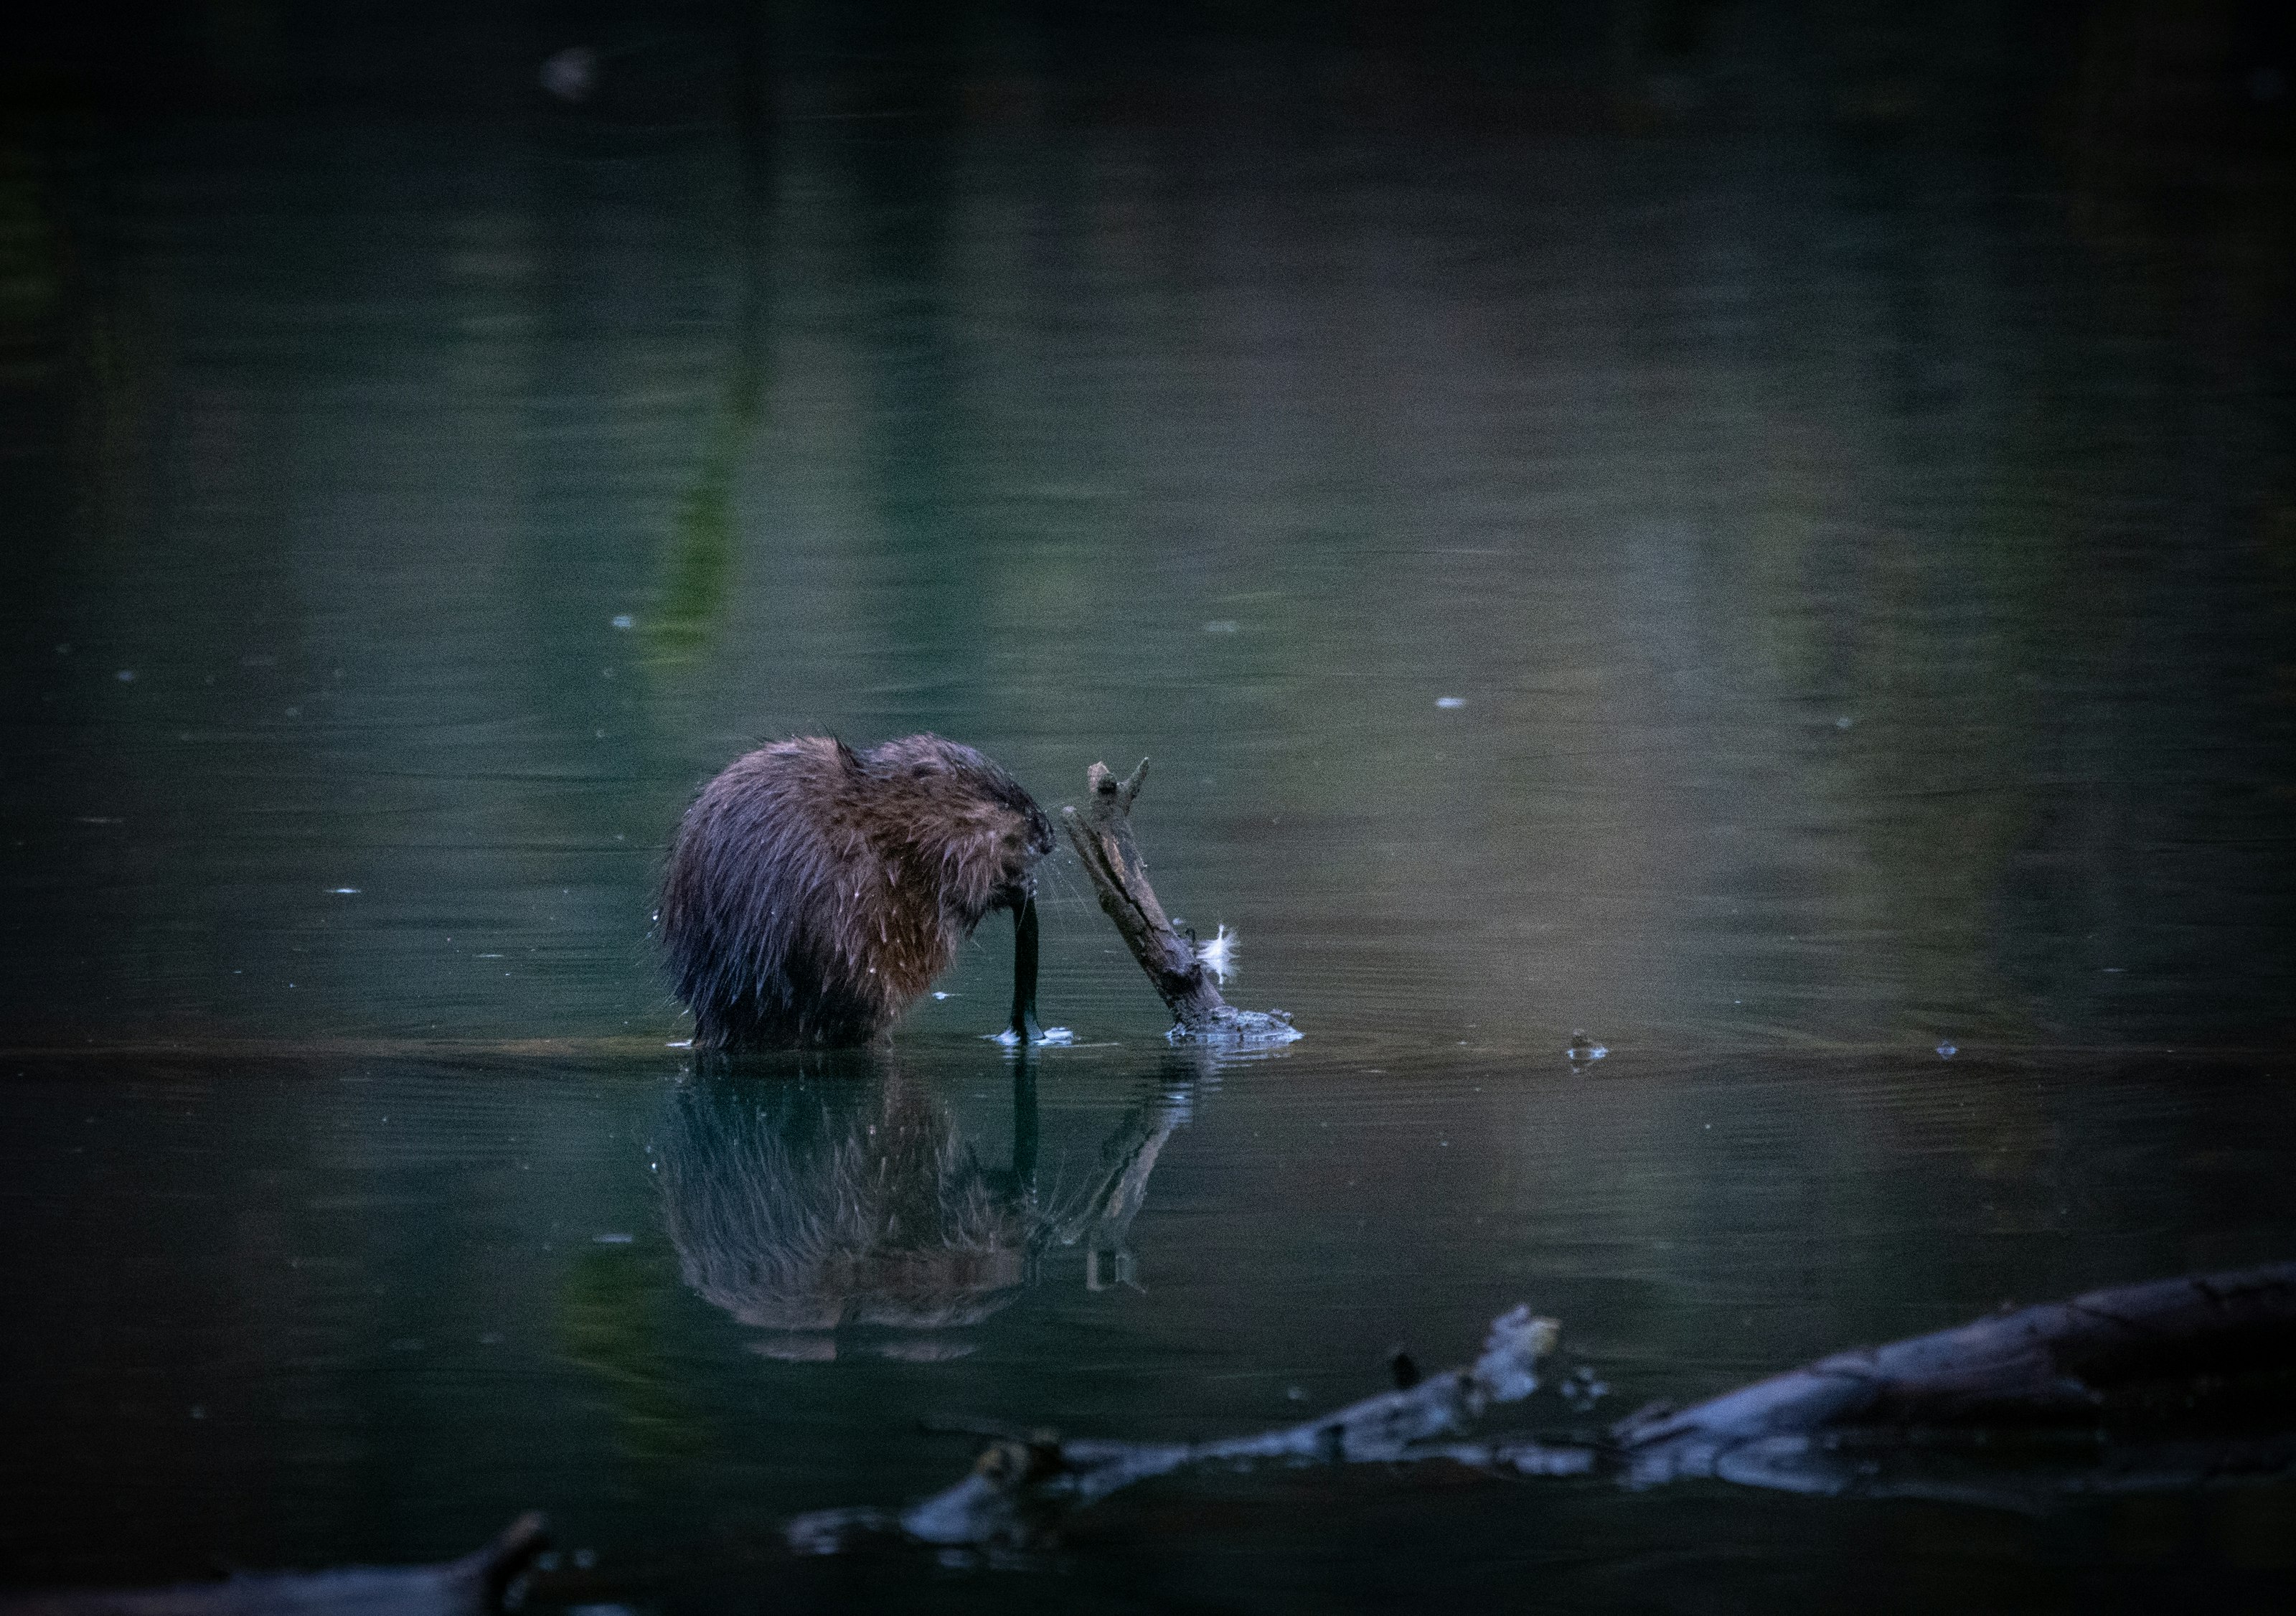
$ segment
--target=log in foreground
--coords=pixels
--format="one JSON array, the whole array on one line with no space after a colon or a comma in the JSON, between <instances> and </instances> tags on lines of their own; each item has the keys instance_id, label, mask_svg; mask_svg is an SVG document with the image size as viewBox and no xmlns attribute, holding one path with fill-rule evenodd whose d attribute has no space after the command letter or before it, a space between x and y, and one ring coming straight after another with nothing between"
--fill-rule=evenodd
<instances>
[{"instance_id":1,"label":"log in foreground","mask_svg":"<svg viewBox=\"0 0 2296 1616\"><path fill-rule=\"evenodd\" d=\"M900 1513L864 1507L824 1511L798 1517L788 1527L789 1541L799 1552L833 1554L862 1536L890 1534L942 1547L1029 1548L1052 1541L1065 1519L1123 1487L1194 1465L1234 1466L1267 1461L1294 1464L1350 1462L1395 1463L1421 1456L1422 1446L1439 1437L1461 1435L1489 1406L1519 1401L1538 1387L1538 1362L1553 1349L1560 1326L1520 1306L1494 1322L1477 1361L1354 1404L1322 1418L1244 1437L1184 1444L1066 1440L1049 1431L1003 1435L982 1450L971 1472L954 1486Z\"/></svg>"},{"instance_id":2,"label":"log in foreground","mask_svg":"<svg viewBox=\"0 0 2296 1616\"><path fill-rule=\"evenodd\" d=\"M1488 1408L1529 1398L1560 1327L1521 1307L1496 1320L1478 1361L1292 1427L1218 1441L1166 1445L1062 1438L1052 1431L1000 1436L956 1484L901 1512L864 1508L816 1512L791 1522L788 1539L800 1552L834 1553L862 1536L890 1535L933 1546L1021 1551L1050 1543L1068 1517L1128 1484L1199 1465L1445 1460L1519 1476L1605 1477L1636 1489L1696 1478L1820 1495L1919 1497L2032 1512L2079 1497L2296 1478L2296 1262L2241 1272L2133 1285L1996 1315L1961 1327L1833 1357L1678 1411L1647 1408L1596 1436L1467 1438L1469 1425Z\"/></svg>"},{"instance_id":3,"label":"log in foreground","mask_svg":"<svg viewBox=\"0 0 2296 1616\"><path fill-rule=\"evenodd\" d=\"M548 1542L544 1517L530 1513L517 1519L494 1542L462 1558L442 1563L402 1567L349 1567L308 1573L244 1573L207 1583L143 1589L66 1591L0 1597L4 1616L487 1616L504 1608L504 1596Z\"/></svg>"},{"instance_id":4,"label":"log in foreground","mask_svg":"<svg viewBox=\"0 0 2296 1616\"><path fill-rule=\"evenodd\" d=\"M1615 1425L1610 1434L1632 1486L1702 1476L1794 1491L1931 1497L2033 1508L2051 1494L2159 1489L2241 1475L2285 1475L2296 1468L2296 1262L2234 1273L2178 1278L2090 1292L2068 1300L2005 1311L1953 1329L1834 1356L1681 1410L1649 1409Z\"/></svg>"},{"instance_id":5,"label":"log in foreground","mask_svg":"<svg viewBox=\"0 0 2296 1616\"><path fill-rule=\"evenodd\" d=\"M1168 1038L1245 1044L1288 1043L1301 1037L1287 1013L1239 1010L1226 1004L1218 988L1217 974L1172 925L1150 883L1129 820L1129 809L1144 781L1148 760L1144 759L1128 778L1119 783L1103 763L1095 762L1087 772L1088 794L1082 808L1065 806L1062 811L1066 830L1093 882L1099 901L1177 1021Z\"/></svg>"}]
</instances>

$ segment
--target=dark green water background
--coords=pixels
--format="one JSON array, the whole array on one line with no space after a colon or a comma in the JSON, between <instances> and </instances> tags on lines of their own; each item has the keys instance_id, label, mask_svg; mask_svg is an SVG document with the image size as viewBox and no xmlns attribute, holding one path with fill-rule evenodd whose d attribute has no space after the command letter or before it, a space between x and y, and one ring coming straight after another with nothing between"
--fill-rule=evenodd
<instances>
[{"instance_id":1,"label":"dark green water background","mask_svg":"<svg viewBox=\"0 0 2296 1616\"><path fill-rule=\"evenodd\" d=\"M590 1598L653 1609L2042 1608L2194 1595L2263 1608L2296 1564L2288 1488L2097 1504L2035 1521L1944 1506L1478 1479L1448 1468L1167 1480L1103 1505L1057 1556L1004 1570L790 1558L779 1524L797 1510L910 1498L954 1480L970 1449L916 1423L954 1414L1145 1439L1252 1430L1365 1394L1395 1347L1450 1363L1518 1299L1557 1317L1621 1414L2025 1299L2296 1254L2296 1098L2289 1070L2296 514L2287 210L2273 193L2104 180L2037 147L1724 127L1454 130L1268 118L1061 119L998 84L947 119L800 95L747 147L697 114L384 118L350 103L23 127L0 144L5 329L0 640L0 1577L17 1587L450 1554L536 1505L596 1563ZM874 1054L697 1075L646 937L661 844L697 783L760 738L928 729L981 746L1054 806L1096 760L1156 759L1135 819L1169 907L1242 936L1236 1003L1291 1009L1308 1038L1275 1059L1226 1065L1166 1048L1163 1014L1063 852L1046 874L1045 1013L1078 1040L1042 1055L1033 1192L1017 1179L999 926ZM838 1206L840 1159L969 1202L979 1259L923 1317L795 1319L758 1266ZM1029 1221L1087 1200L1106 1150L1159 1148L1136 1219L1024 1259ZM1580 1028L1611 1052L1581 1070L1562 1052Z\"/></svg>"}]
</instances>

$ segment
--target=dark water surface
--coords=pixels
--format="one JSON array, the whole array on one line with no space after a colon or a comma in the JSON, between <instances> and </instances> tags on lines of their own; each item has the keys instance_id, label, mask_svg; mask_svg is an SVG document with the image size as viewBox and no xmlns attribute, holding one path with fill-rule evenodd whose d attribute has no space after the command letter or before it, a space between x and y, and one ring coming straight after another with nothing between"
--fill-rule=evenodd
<instances>
[{"instance_id":1,"label":"dark water surface","mask_svg":"<svg viewBox=\"0 0 2296 1616\"><path fill-rule=\"evenodd\" d=\"M595 1563L562 1594L639 1607L1166 1609L2031 1607L2208 1595L2262 1609L2296 1568L2296 1499L2287 1486L2089 1504L2035 1520L1945 1505L1485 1479L1447 1466L1168 1479L1106 1502L1042 1561L965 1571L919 1552L800 1561L781 1542L791 1513L929 1493L971 1457L930 1415L1149 1439L1280 1424L1374 1390L1393 1349L1453 1363L1517 1300L1553 1315L1611 1389L1595 1418L2082 1287L2296 1256L2290 920L2296 547L2288 236L2225 203L2090 193L2041 160L1818 139L1211 135L991 123L946 135L800 114L765 159L669 123L407 127L343 118L226 120L11 146L0 735L1 1576L15 1587L447 1555L537 1505ZM1087 763L1156 759L1136 820L1168 906L1242 935L1237 1003L1291 1009L1308 1038L1276 1058L1225 1065L1163 1046L1164 1016L1063 854L1047 875L1044 1012L1078 1039L1040 1058L1032 1113L997 1047L1008 944L994 922L953 977L872 1055L695 1073L645 935L661 843L698 782L758 738L824 728L862 741L924 727L980 745L1051 804L1078 796ZM1581 1028L1611 1052L1581 1070L1562 1052Z\"/></svg>"},{"instance_id":2,"label":"dark water surface","mask_svg":"<svg viewBox=\"0 0 2296 1616\"><path fill-rule=\"evenodd\" d=\"M645 1604L1013 1603L1033 1608L1386 1608L1408 1598L1677 1609L1929 1605L1948 1588L1987 1609L2033 1593L2261 1592L2296 1571L2296 1501L2285 1488L2106 1501L2038 1521L1938 1505L1481 1479L1444 1464L1165 1480L1084 1515L1063 1550L1023 1568L939 1572L923 1550L839 1563L792 1558L780 1541L789 1514L829 1505L899 1503L955 1481L972 1445L918 1427L950 1416L1169 1441L1279 1425L1375 1390L1398 1346L1432 1366L1470 1358L1488 1318L1523 1298L1565 1321L1567 1359L1595 1366L1606 1419L1660 1396L1687 1401L1822 1353L2135 1275L2248 1264L2296 1249L2284 1167L2296 1144L2296 1095L2283 1078L2243 1064L2150 1057L2077 1062L1748 1057L1673 1062L1618 1052L1589 1073L1546 1059L1311 1039L1283 1058L1234 1065L1137 1046L1053 1050L1038 1069L1034 1171L1015 1181L1012 1070L994 1049L927 1036L898 1052L697 1079L676 1060L36 1062L0 1092L0 1155L13 1233L0 1541L18 1575L38 1581L195 1576L211 1555L245 1565L430 1558L458 1551L537 1502L597 1565L579 1595ZM1103 1170L1146 1150L1145 1203L1092 1220Z\"/></svg>"}]
</instances>

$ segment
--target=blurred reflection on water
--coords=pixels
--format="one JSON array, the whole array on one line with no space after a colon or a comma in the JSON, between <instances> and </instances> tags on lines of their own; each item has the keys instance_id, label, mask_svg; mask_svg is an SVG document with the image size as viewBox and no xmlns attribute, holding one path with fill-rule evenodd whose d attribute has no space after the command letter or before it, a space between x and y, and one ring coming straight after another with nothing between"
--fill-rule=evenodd
<instances>
[{"instance_id":1,"label":"blurred reflection on water","mask_svg":"<svg viewBox=\"0 0 2296 1616\"><path fill-rule=\"evenodd\" d=\"M1131 1280L1134 1261L1125 1240L1166 1141L1192 1113L1196 1056L1172 1055L1166 1063L1185 1075L1131 1106L1103 1144L1092 1170L1062 1174L1046 1195L1038 1184L1039 1104L1033 1066L1015 1067L1008 1166L986 1166L979 1141L962 1137L948 1110L892 1064L869 1054L802 1061L800 1071L718 1072L679 1084L659 1140L664 1224L687 1286L742 1324L778 1333L752 1341L750 1349L770 1358L834 1358L841 1326L875 1326L900 1333L872 1340L873 1351L923 1361L972 1352L971 1339L936 1334L977 1325L1009 1304L1046 1253L1081 1247L1088 1290Z\"/></svg>"},{"instance_id":2,"label":"blurred reflection on water","mask_svg":"<svg viewBox=\"0 0 2296 1616\"><path fill-rule=\"evenodd\" d=\"M845 1071L815 1082L693 1084L680 1088L660 1147L665 1228L678 1254L682 1278L703 1298L747 1325L783 1333L826 1333L843 1324L876 1325L904 1332L932 1332L974 1325L1010 1302L1024 1271L1027 1232L1013 1174L1000 1183L955 1136L945 1110L896 1076ZM828 1335L802 1333L758 1344L768 1356L834 1356Z\"/></svg>"},{"instance_id":3,"label":"blurred reflection on water","mask_svg":"<svg viewBox=\"0 0 2296 1616\"><path fill-rule=\"evenodd\" d=\"M920 1430L952 1421L1163 1442L1284 1424L1378 1390L1398 1347L1434 1366L1470 1355L1491 1316L1522 1299L1563 1321L1565 1353L1611 1388L1590 1417L1606 1423L1657 1397L1686 1403L1836 1348L1897 1338L2112 1279L2248 1265L2296 1250L2296 1094L2274 1068L2220 1061L1737 1056L1675 1063L1621 1050L1596 1067L1424 1048L1393 1068L1312 1038L1272 1062L1204 1069L1160 1048L1047 1051L1032 1134L1006 1058L988 1046L714 1077L676 1061L18 1062L0 1090L0 1181L10 1185L0 1562L11 1581L180 1579L209 1563L283 1565L441 1557L537 1504L601 1571L564 1596L748 1611L767 1589L802 1608L1121 1608L1133 1602L1362 1610L1460 1598L1480 1609L1533 1573L1564 1608L1677 1608L1715 1592L1808 1611L1839 1608L1834 1584L1885 1586L1876 1608L2029 1609L2036 1594L2162 1600L2251 1594L2289 1572L2296 1488L2102 1498L2034 1521L1934 1505L1497 1482L1437 1466L1201 1477L1140 1488L1084 1515L1054 1576L945 1580L922 1560L829 1566L788 1557L780 1526L796 1512L935 1492L967 1463L965 1442Z\"/></svg>"}]
</instances>

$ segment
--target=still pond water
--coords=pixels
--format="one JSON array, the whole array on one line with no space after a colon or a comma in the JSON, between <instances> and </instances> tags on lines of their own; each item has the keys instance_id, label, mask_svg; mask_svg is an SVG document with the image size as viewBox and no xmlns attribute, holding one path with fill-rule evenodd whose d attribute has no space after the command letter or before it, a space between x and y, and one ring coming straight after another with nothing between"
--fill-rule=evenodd
<instances>
[{"instance_id":1,"label":"still pond water","mask_svg":"<svg viewBox=\"0 0 2296 1616\"><path fill-rule=\"evenodd\" d=\"M1105 1502L1055 1552L988 1567L907 1550L801 1559L782 1534L800 1511L913 1499L956 1479L972 1448L930 1419L1165 1440L1264 1429L1377 1390L1391 1352L1453 1364L1518 1300L1561 1319L1596 1422L2025 1299L2296 1255L2290 919L2296 548L2286 257L2234 217L2157 217L2021 160L1771 140L1224 140L1008 128L920 138L803 119L764 164L676 131L438 130L260 119L12 151L2 751L0 1206L6 1208L0 1576L15 1587L447 1556L540 1506L566 1556L537 1598L650 1609L2046 1608L2199 1595L2264 1608L2296 1567L2290 1487L2097 1502L2033 1519L1952 1505L1485 1478L1446 1464L1168 1478ZM1077 800L1088 763L1156 760L1135 818L1168 907L1242 936L1235 1003L1291 1010L1307 1039L1259 1061L1184 1053L1065 852L1046 873L1045 1013L1077 1037L1021 1070L995 1045L1009 966L998 923L880 1051L697 1072L646 937L661 844L695 785L760 737L922 730L979 744L1050 804Z\"/></svg>"}]
</instances>

